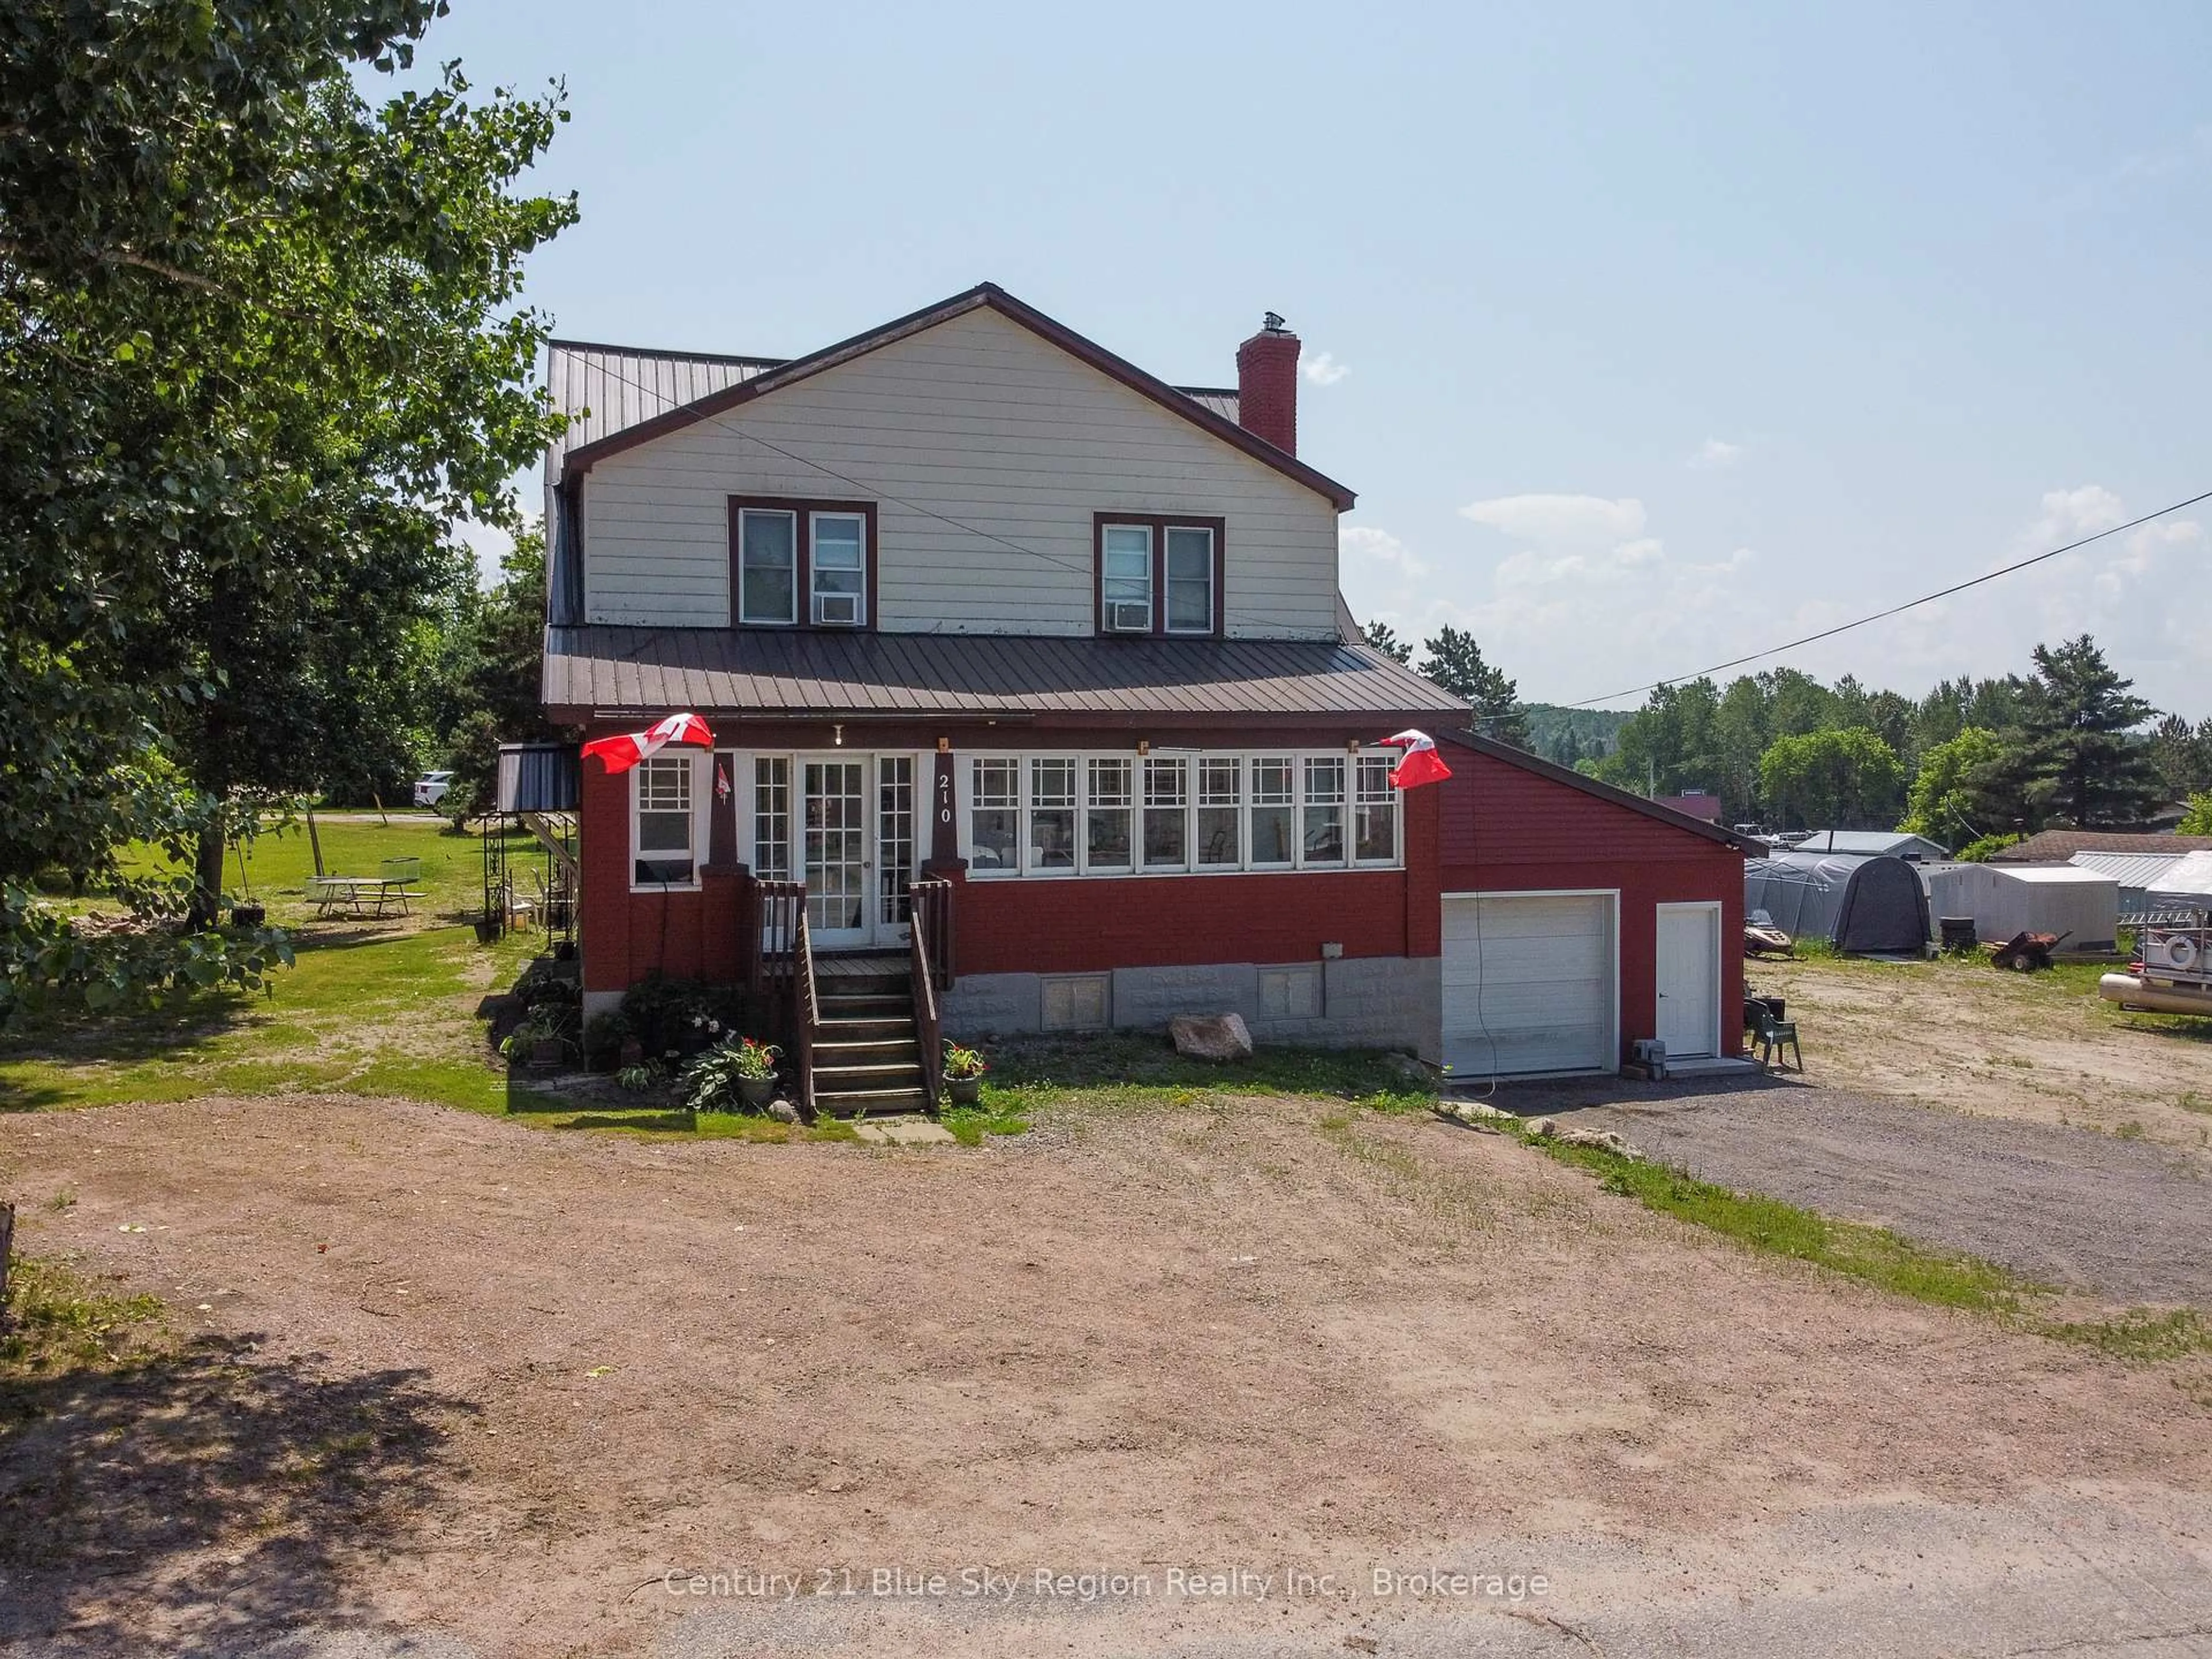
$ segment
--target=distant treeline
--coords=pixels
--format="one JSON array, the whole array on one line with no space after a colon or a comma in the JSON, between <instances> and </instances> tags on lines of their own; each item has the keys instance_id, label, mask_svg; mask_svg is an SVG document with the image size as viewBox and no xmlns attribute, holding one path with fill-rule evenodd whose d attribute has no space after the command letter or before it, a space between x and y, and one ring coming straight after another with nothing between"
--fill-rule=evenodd
<instances>
[{"instance_id":1,"label":"distant treeline","mask_svg":"<svg viewBox=\"0 0 2212 1659\"><path fill-rule=\"evenodd\" d=\"M2180 818L2186 832L2212 834L2212 720L2159 711L2138 696L2088 636L2034 649L2027 673L1943 682L1919 698L1866 688L1848 674L1830 686L1796 670L1779 668L1720 684L1707 678L1657 689L1636 712L1579 710L1519 702L1514 681L1486 661L1472 636L1449 627L1425 641L1419 671L1473 702L1478 730L1626 789L1661 795L1701 792L1719 797L1726 821L1773 828L1909 829L1954 848L1983 848L2052 824L2135 829ZM1368 629L1370 641L1410 666L1413 650L1383 628Z\"/></svg>"}]
</instances>

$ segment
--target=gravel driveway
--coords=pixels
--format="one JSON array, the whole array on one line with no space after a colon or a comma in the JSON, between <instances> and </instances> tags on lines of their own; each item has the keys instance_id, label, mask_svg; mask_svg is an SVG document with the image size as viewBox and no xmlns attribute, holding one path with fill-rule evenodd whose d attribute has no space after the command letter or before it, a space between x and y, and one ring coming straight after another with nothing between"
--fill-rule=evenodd
<instances>
[{"instance_id":1,"label":"gravel driveway","mask_svg":"<svg viewBox=\"0 0 2212 1659\"><path fill-rule=\"evenodd\" d=\"M1563 1121L1619 1131L1647 1152L1711 1181L1781 1198L1830 1216L1887 1225L1914 1239L1962 1249L2003 1264L2039 1282L2116 1301L2212 1304L2212 1186L2203 1161L2184 1152L2089 1131L1962 1113L1787 1081L1760 1079L1717 1086L1666 1085L1589 1104L1591 1091L1550 1091L1558 1103L1540 1105L1521 1092L1502 1103L1516 1110L1553 1109Z\"/></svg>"}]
</instances>

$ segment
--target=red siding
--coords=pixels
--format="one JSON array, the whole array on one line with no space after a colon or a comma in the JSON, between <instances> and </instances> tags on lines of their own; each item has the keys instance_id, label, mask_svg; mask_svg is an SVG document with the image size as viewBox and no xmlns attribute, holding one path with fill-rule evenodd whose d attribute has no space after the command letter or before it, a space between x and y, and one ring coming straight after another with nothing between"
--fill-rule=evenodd
<instances>
[{"instance_id":1,"label":"red siding","mask_svg":"<svg viewBox=\"0 0 2212 1659\"><path fill-rule=\"evenodd\" d=\"M697 892L631 892L629 887L629 776L611 776L594 761L581 767L580 929L585 990L621 992L659 966L671 977L733 979L738 972L739 884L732 878L708 872Z\"/></svg>"},{"instance_id":2,"label":"red siding","mask_svg":"<svg viewBox=\"0 0 2212 1659\"><path fill-rule=\"evenodd\" d=\"M1716 901L1722 905L1722 1053L1740 1052L1742 973L1743 854L1732 848L1472 750L1452 746L1446 753L1455 775L1443 786L1442 892L1582 889L1619 890L1620 1016L1624 1057L1635 1039L1655 1036L1656 1027L1656 951L1657 904L1672 902Z\"/></svg>"}]
</instances>

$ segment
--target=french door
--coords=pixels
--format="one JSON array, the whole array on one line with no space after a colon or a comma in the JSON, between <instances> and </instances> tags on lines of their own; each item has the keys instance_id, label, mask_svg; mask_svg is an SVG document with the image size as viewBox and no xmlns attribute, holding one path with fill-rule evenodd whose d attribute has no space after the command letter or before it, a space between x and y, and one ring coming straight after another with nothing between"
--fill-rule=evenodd
<instances>
[{"instance_id":1,"label":"french door","mask_svg":"<svg viewBox=\"0 0 2212 1659\"><path fill-rule=\"evenodd\" d=\"M756 767L756 867L770 874L789 856L788 816L795 807L798 818L797 872L807 887L809 930L817 950L832 951L901 945L908 936L908 889L917 860L915 760L909 755L760 757ZM789 776L797 788L786 793L779 782Z\"/></svg>"}]
</instances>

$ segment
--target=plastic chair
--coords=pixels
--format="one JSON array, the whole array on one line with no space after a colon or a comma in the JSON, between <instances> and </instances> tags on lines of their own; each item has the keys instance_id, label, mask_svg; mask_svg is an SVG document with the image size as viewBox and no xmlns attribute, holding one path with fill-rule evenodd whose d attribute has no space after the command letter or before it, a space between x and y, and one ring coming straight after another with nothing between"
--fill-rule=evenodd
<instances>
[{"instance_id":1,"label":"plastic chair","mask_svg":"<svg viewBox=\"0 0 2212 1659\"><path fill-rule=\"evenodd\" d=\"M1763 1065L1779 1066L1781 1050L1785 1044L1795 1057L1795 1070L1802 1074L1805 1069L1795 1021L1776 1019L1769 1013L1764 1013L1759 1021L1755 1040Z\"/></svg>"}]
</instances>

